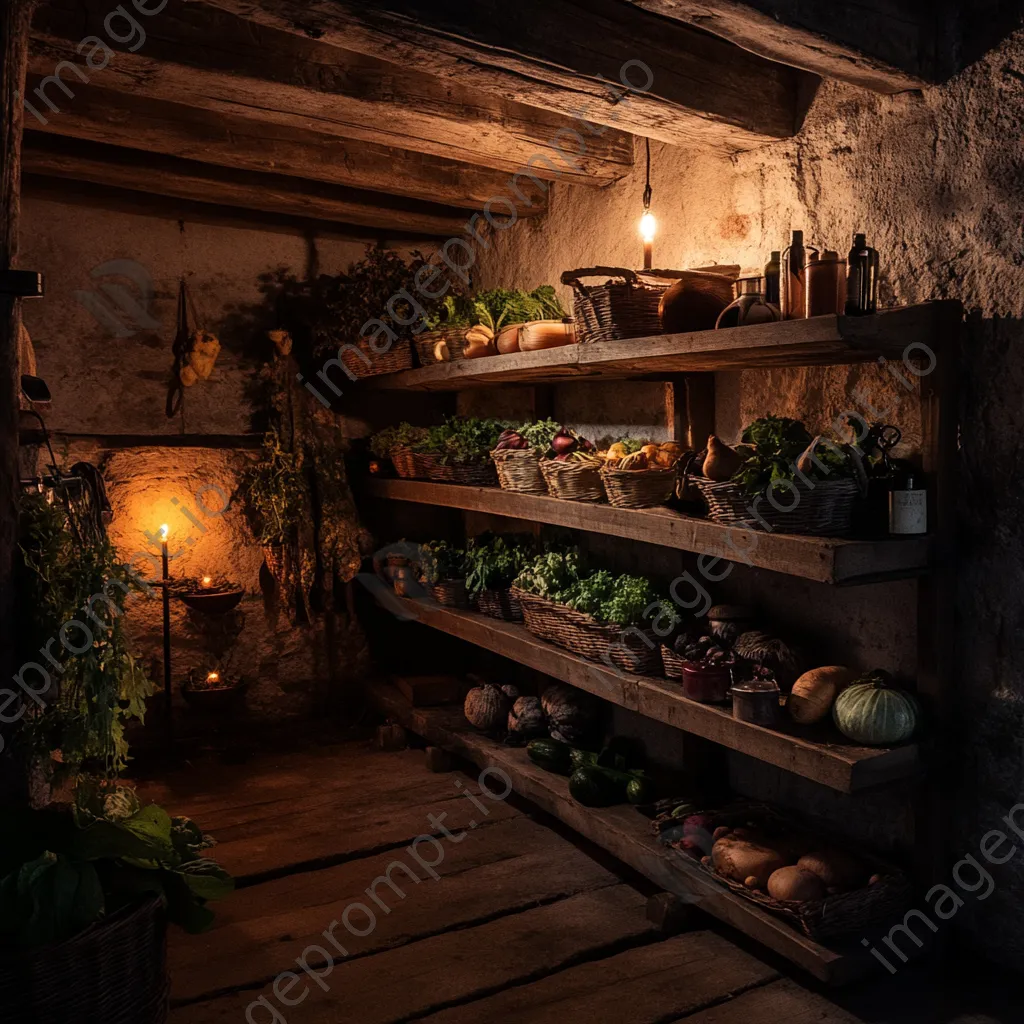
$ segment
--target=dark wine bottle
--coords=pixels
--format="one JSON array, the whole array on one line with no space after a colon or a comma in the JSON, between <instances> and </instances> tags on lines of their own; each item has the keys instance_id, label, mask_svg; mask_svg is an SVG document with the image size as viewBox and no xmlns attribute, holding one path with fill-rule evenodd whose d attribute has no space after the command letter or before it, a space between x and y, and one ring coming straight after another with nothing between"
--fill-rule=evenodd
<instances>
[{"instance_id":1,"label":"dark wine bottle","mask_svg":"<svg viewBox=\"0 0 1024 1024\"><path fill-rule=\"evenodd\" d=\"M771 303L777 306L780 304L780 287L782 255L781 251L772 251L770 260L764 268L764 297L766 302Z\"/></svg>"},{"instance_id":2,"label":"dark wine bottle","mask_svg":"<svg viewBox=\"0 0 1024 1024\"><path fill-rule=\"evenodd\" d=\"M879 263L879 256L877 251L867 245L865 233L857 233L848 258L847 293L845 311L848 316L858 316L869 315L877 312L877 294Z\"/></svg>"}]
</instances>

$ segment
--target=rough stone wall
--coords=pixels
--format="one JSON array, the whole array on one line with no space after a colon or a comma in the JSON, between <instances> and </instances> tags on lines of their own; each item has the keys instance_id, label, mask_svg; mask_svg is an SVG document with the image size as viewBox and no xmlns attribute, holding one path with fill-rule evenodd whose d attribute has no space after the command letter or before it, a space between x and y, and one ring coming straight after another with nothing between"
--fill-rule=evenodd
<instances>
[{"instance_id":1,"label":"rough stone wall","mask_svg":"<svg viewBox=\"0 0 1024 1024\"><path fill-rule=\"evenodd\" d=\"M727 160L652 144L654 209L659 221L655 266L697 266L715 261L759 268L771 250L783 248L791 229L803 228L812 244L846 251L853 231L864 230L883 256L881 300L895 305L945 297L961 299L969 311L959 372L961 432L957 594L957 662L951 699L963 738L959 791L944 796L957 807L949 854L977 853L979 840L1022 797L1024 709L1024 590L1020 583L1024 548L1018 468L1023 457L1020 399L1024 387L1024 144L1024 34L1017 33L944 86L888 98L826 82L799 137ZM557 186L546 221L520 225L499 235L483 262L485 282L527 286L556 280L563 269L599 264L637 266L641 259L636 227L641 209L642 161L634 175L599 193ZM896 394L876 369L832 368L718 375L719 431L728 438L753 417L770 411L802 416L814 430L851 404L862 382L881 408ZM981 949L1019 969L1024 958L1024 855L1019 855L995 873L997 893L984 902L970 901L957 918ZM794 615L807 588L750 572L742 581ZM912 628L904 600L893 600L889 635L896 638ZM898 419L912 445L920 430L912 401L901 405ZM626 388L591 418L622 422L620 407L630 399ZM778 777L735 766L736 776L771 790ZM860 628L839 616L836 625L849 634Z\"/></svg>"},{"instance_id":2,"label":"rough stone wall","mask_svg":"<svg viewBox=\"0 0 1024 1024\"><path fill-rule=\"evenodd\" d=\"M25 305L25 322L33 340L39 373L52 389L53 405L45 415L60 459L93 461L103 467L115 516L109 532L122 556L148 577L157 576L159 547L145 536L166 522L170 526L171 576L228 578L247 590L239 609L243 623L226 668L250 682L246 706L251 717L276 720L330 704L329 689L367 668L366 640L342 612L338 629L328 630L322 621L299 626L279 600L266 600L260 584L261 550L249 532L237 500L219 514L252 458L252 391L272 317L260 293L259 276L284 265L301 277L313 267L334 274L363 255L364 242L328 234L313 238L296 229L225 220L178 219L139 200L137 209L111 208L69 198L65 202L28 193L23 204L23 265L45 272L47 297ZM184 415L166 418L165 401L172 366L179 276L186 273L199 322L217 334L223 346L211 378L185 391ZM177 600L172 602L172 659L176 703L183 704L178 688L190 669L204 673L216 666L201 622ZM130 607L128 620L136 647L154 680L163 685L161 600L139 597ZM194 434L190 448L146 443L146 435ZM125 293L145 307L142 317L118 297ZM139 281L151 281L152 299L144 301ZM205 435L220 435L214 447L203 447ZM110 261L129 261L136 266L112 266Z\"/></svg>"}]
</instances>

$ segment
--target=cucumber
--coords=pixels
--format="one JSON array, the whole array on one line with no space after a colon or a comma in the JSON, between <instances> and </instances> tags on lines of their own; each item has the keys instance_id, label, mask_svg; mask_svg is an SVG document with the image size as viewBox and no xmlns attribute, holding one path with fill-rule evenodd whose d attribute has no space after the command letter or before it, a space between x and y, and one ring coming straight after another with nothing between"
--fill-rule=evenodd
<instances>
[{"instance_id":1,"label":"cucumber","mask_svg":"<svg viewBox=\"0 0 1024 1024\"><path fill-rule=\"evenodd\" d=\"M579 803L588 807L605 807L620 803L625 799L625 786L609 772L594 766L586 766L575 769L569 781L569 794Z\"/></svg>"},{"instance_id":2,"label":"cucumber","mask_svg":"<svg viewBox=\"0 0 1024 1024\"><path fill-rule=\"evenodd\" d=\"M529 757L535 764L548 771L559 774L569 774L573 767L572 757L573 751L570 746L550 738L539 738L531 741L527 744L526 750Z\"/></svg>"}]
</instances>

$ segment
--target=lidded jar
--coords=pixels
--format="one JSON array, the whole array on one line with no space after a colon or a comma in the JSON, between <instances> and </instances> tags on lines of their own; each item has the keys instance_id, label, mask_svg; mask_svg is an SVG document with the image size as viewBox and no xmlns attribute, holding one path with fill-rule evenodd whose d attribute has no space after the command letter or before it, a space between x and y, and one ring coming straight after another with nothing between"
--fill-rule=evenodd
<instances>
[{"instance_id":1,"label":"lidded jar","mask_svg":"<svg viewBox=\"0 0 1024 1024\"><path fill-rule=\"evenodd\" d=\"M719 329L780 321L782 317L779 307L765 300L764 279L759 276L738 279L734 285L735 300L720 314L715 329Z\"/></svg>"}]
</instances>

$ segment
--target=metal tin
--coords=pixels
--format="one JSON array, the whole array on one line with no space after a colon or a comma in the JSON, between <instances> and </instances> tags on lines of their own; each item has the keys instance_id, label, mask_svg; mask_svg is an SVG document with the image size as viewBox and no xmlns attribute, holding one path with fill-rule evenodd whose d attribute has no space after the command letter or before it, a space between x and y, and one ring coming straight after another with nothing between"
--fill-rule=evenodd
<instances>
[{"instance_id":1,"label":"metal tin","mask_svg":"<svg viewBox=\"0 0 1024 1024\"><path fill-rule=\"evenodd\" d=\"M772 681L755 679L736 684L729 691L732 701L732 711L734 719L767 727L772 727L778 725L780 714L780 706L779 702L780 692L778 685Z\"/></svg>"}]
</instances>

